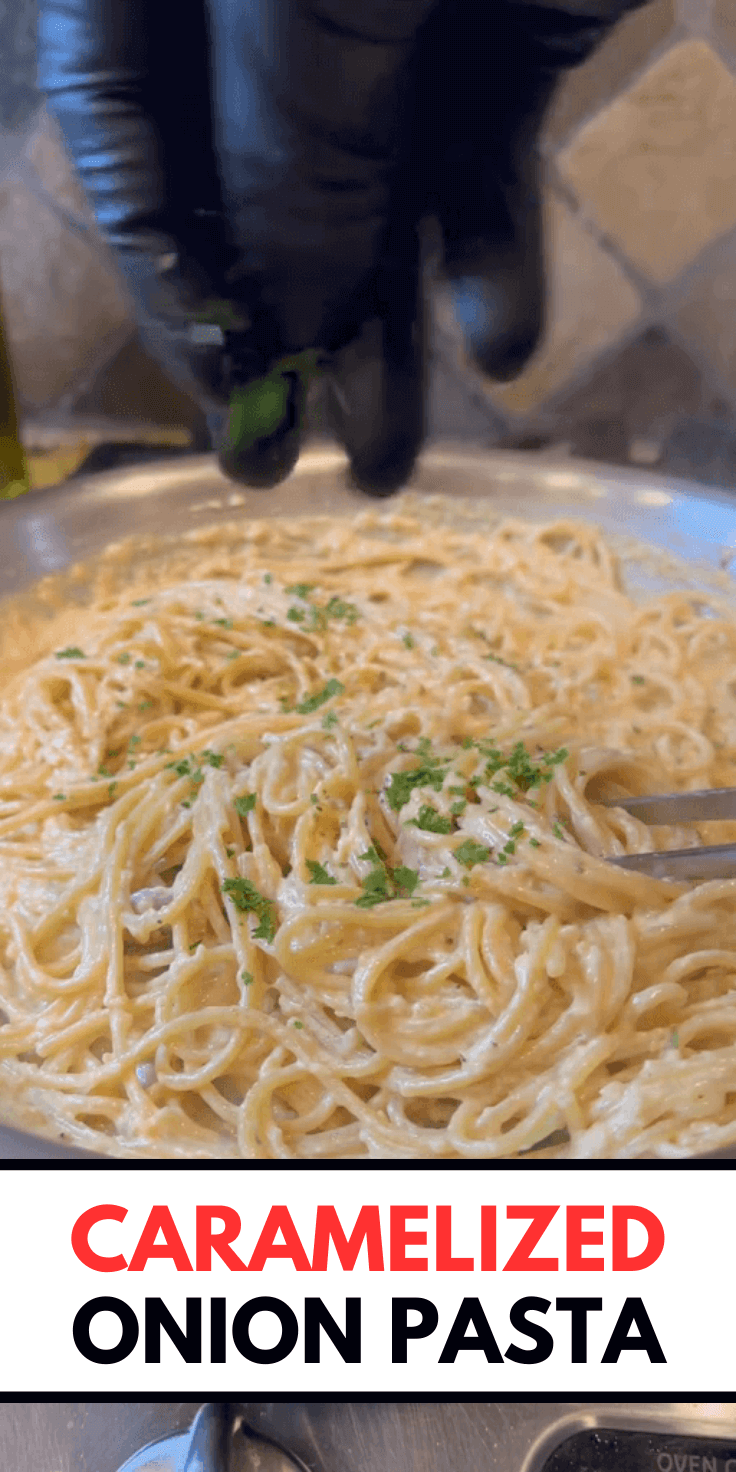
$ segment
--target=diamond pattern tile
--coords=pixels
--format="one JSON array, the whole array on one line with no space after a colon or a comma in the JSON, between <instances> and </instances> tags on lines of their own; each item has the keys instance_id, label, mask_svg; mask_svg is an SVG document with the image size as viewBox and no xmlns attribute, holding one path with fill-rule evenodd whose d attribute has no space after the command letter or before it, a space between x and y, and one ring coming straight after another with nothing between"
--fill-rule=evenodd
<instances>
[{"instance_id":1,"label":"diamond pattern tile","mask_svg":"<svg viewBox=\"0 0 736 1472\"><path fill-rule=\"evenodd\" d=\"M736 10L732 0L713 0L711 14L711 23L715 36L720 43L729 49L736 57Z\"/></svg>"},{"instance_id":2,"label":"diamond pattern tile","mask_svg":"<svg viewBox=\"0 0 736 1472\"><path fill-rule=\"evenodd\" d=\"M193 402L168 380L160 367L145 351L134 334L98 372L91 383L74 397L74 413L85 417L109 419L118 423L129 421L140 423L155 422L157 426L180 426L188 428L198 443L207 438L205 417Z\"/></svg>"},{"instance_id":3,"label":"diamond pattern tile","mask_svg":"<svg viewBox=\"0 0 736 1472\"><path fill-rule=\"evenodd\" d=\"M662 328L650 328L629 343L586 382L558 404L557 409L575 453L592 458L617 461L641 460L647 445L651 462L656 464L679 416L696 416L711 404L711 396L699 369L684 350Z\"/></svg>"},{"instance_id":4,"label":"diamond pattern tile","mask_svg":"<svg viewBox=\"0 0 736 1472\"><path fill-rule=\"evenodd\" d=\"M613 345L638 318L641 303L637 292L613 258L602 249L563 202L551 196L547 202L548 328L543 342L521 375L508 385L488 384L488 392L494 405L513 416L528 415L566 386L607 347Z\"/></svg>"},{"instance_id":5,"label":"diamond pattern tile","mask_svg":"<svg viewBox=\"0 0 736 1472\"><path fill-rule=\"evenodd\" d=\"M116 280L97 252L63 224L19 182L10 180L0 188L0 280L9 341L20 405L24 411L41 408L63 397L104 355L105 342L113 343L128 321L126 304Z\"/></svg>"},{"instance_id":6,"label":"diamond pattern tile","mask_svg":"<svg viewBox=\"0 0 736 1472\"><path fill-rule=\"evenodd\" d=\"M21 128L38 104L38 93L36 87L36 0L0 0L0 127L15 129Z\"/></svg>"},{"instance_id":7,"label":"diamond pattern tile","mask_svg":"<svg viewBox=\"0 0 736 1472\"><path fill-rule=\"evenodd\" d=\"M674 0L655 0L649 4L623 18L583 65L573 69L559 83L544 127L543 146L547 153L567 140L573 130L611 101L630 80L634 72L640 70L672 30L674 19Z\"/></svg>"},{"instance_id":8,"label":"diamond pattern tile","mask_svg":"<svg viewBox=\"0 0 736 1472\"><path fill-rule=\"evenodd\" d=\"M40 110L24 149L24 158L33 170L42 189L61 205L80 225L94 229L94 218L66 151L59 128L44 106Z\"/></svg>"},{"instance_id":9,"label":"diamond pattern tile","mask_svg":"<svg viewBox=\"0 0 736 1472\"><path fill-rule=\"evenodd\" d=\"M662 462L657 469L675 477L693 479L707 485L717 486L728 491L736 491L736 434L730 422L699 418L688 420L683 417L679 419L665 450Z\"/></svg>"},{"instance_id":10,"label":"diamond pattern tile","mask_svg":"<svg viewBox=\"0 0 736 1472\"><path fill-rule=\"evenodd\" d=\"M713 363L736 401L736 241L730 240L715 255L700 272L674 314L677 326L689 342L693 344L708 361Z\"/></svg>"},{"instance_id":11,"label":"diamond pattern tile","mask_svg":"<svg viewBox=\"0 0 736 1472\"><path fill-rule=\"evenodd\" d=\"M693 38L676 45L623 94L582 129L557 158L561 172L595 222L646 276L658 284L673 280L712 241L736 224L736 79L706 42Z\"/></svg>"}]
</instances>

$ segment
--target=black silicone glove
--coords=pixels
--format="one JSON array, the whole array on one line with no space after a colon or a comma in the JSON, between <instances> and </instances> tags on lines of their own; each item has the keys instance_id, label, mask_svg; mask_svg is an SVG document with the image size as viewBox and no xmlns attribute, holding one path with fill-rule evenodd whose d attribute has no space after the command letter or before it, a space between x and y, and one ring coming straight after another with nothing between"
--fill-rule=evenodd
<instances>
[{"instance_id":1,"label":"black silicone glove","mask_svg":"<svg viewBox=\"0 0 736 1472\"><path fill-rule=\"evenodd\" d=\"M349 453L354 477L364 489L378 494L395 489L409 473L423 436L424 356L417 315L419 285L418 199L413 132L423 22L438 0L278 0L235 8L214 0L211 6L213 72L216 90L215 137L227 214L241 257L238 285L253 308L253 331L260 350L273 358L313 345L329 351L331 422ZM290 431L292 457L298 431Z\"/></svg>"},{"instance_id":2,"label":"black silicone glove","mask_svg":"<svg viewBox=\"0 0 736 1472\"><path fill-rule=\"evenodd\" d=\"M211 413L228 403L230 368L246 381L283 356L313 346L335 351L354 337L367 317L386 308L384 283L376 273L385 253L397 170L407 149L417 29L437 0L324 0L310 5L293 0L156 0L41 0L39 15L39 80L61 128L103 233L113 248L133 296L144 342L173 378ZM236 364L209 342L192 342L190 328L214 297L236 303L241 325ZM272 479L287 469L290 456L275 459Z\"/></svg>"},{"instance_id":3,"label":"black silicone glove","mask_svg":"<svg viewBox=\"0 0 736 1472\"><path fill-rule=\"evenodd\" d=\"M561 74L585 61L623 13L641 6L646 0L550 0L546 5L514 0L460 4L445 0L426 27L418 115L420 138L416 161L422 173L423 209L439 220L444 240L444 275L452 284L453 305L471 353L484 371L498 380L512 379L523 367L543 333L544 285L538 142L543 117Z\"/></svg>"},{"instance_id":4,"label":"black silicone glove","mask_svg":"<svg viewBox=\"0 0 736 1472\"><path fill-rule=\"evenodd\" d=\"M40 0L40 83L61 126L102 230L115 250L136 303L143 339L174 379L213 413L226 404L233 377L256 377L282 355L318 345L331 354L332 418L363 489L386 493L406 478L422 438L424 354L417 223L428 212L439 216L446 242L446 270L455 279L458 310L479 361L499 378L517 372L536 342L541 324L542 274L534 138L558 71L582 59L630 0L586 0L585 10L604 11L606 20L575 16L522 0L241 0L57 0ZM275 483L298 454L299 416L293 406L281 443L257 443L243 469L251 483ZM234 301L241 319L234 356L191 336L212 297Z\"/></svg>"},{"instance_id":5,"label":"black silicone glove","mask_svg":"<svg viewBox=\"0 0 736 1472\"><path fill-rule=\"evenodd\" d=\"M328 378L331 420L351 458L354 477L362 488L377 494L393 491L407 477L424 434L425 308L417 278L417 222L432 217L439 223L444 253L439 275L449 282L453 305L471 356L486 374L503 382L519 374L537 345L544 327L544 280L538 142L542 118L561 73L585 60L624 12L640 7L646 0L554 0L542 6L521 0L441 0L418 34L417 80L407 169L398 176L392 213L394 249L384 253L380 292L381 308L372 315L359 339L341 352Z\"/></svg>"}]
</instances>

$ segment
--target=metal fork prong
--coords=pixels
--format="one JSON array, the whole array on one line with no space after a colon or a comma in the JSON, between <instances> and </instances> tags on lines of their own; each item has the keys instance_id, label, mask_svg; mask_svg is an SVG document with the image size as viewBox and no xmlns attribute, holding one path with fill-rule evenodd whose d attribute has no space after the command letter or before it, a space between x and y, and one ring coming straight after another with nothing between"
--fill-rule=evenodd
<instances>
[{"instance_id":1,"label":"metal fork prong","mask_svg":"<svg viewBox=\"0 0 736 1472\"><path fill-rule=\"evenodd\" d=\"M717 788L683 793L655 794L638 797L616 798L600 800L602 806L619 807L648 824L671 824L682 822L736 819L736 788Z\"/></svg>"},{"instance_id":2,"label":"metal fork prong","mask_svg":"<svg viewBox=\"0 0 736 1472\"><path fill-rule=\"evenodd\" d=\"M698 880L702 881L729 878L736 878L736 844L712 846L627 855L607 860L612 864L656 878L677 881Z\"/></svg>"}]
</instances>

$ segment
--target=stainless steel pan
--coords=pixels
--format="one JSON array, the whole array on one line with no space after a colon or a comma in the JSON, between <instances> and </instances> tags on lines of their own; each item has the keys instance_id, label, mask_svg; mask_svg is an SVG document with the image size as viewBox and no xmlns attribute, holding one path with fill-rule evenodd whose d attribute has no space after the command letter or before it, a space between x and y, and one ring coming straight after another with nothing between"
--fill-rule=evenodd
<instances>
[{"instance_id":1,"label":"stainless steel pan","mask_svg":"<svg viewBox=\"0 0 736 1472\"><path fill-rule=\"evenodd\" d=\"M681 563L668 569L666 553L688 563L687 583L707 593L716 589L736 592L736 498L695 484L581 461L550 460L533 454L497 453L444 443L426 450L411 488L424 498L439 494L461 498L477 508L542 520L570 517L595 522L620 543L626 580L633 592L683 586ZM311 512L346 514L371 504L346 485L344 455L333 446L317 444L305 451L293 475L273 492L245 491L224 479L212 457L181 459L85 478L0 505L0 599L19 593L46 575L91 561L109 544L132 535L170 538L186 530L245 517L290 517ZM84 1159L84 1153L0 1126L0 1159ZM629 538L657 550L656 558L642 557ZM736 1160L736 1148L719 1154Z\"/></svg>"}]
</instances>

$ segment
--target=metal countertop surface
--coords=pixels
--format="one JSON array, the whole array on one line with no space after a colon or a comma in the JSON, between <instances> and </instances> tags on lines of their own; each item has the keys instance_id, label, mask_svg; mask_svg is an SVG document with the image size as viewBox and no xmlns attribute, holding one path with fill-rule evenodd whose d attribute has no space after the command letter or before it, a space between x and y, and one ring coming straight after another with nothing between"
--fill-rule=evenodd
<instances>
[{"instance_id":1,"label":"metal countertop surface","mask_svg":"<svg viewBox=\"0 0 736 1472\"><path fill-rule=\"evenodd\" d=\"M291 1448L297 1449L318 1472L457 1472L535 1472L543 1467L547 1454L583 1427L639 1428L655 1432L655 1438L672 1434L705 1434L715 1439L729 1438L736 1457L736 1404L645 1405L582 1403L346 1403L327 1402L315 1404L242 1404L250 1426L278 1436ZM5 1472L115 1472L143 1446L188 1429L201 1402L0 1404L0 1464ZM242 1453L235 1459L233 1472L294 1472L295 1465L263 1441L243 1441ZM140 1465L156 1472L177 1472L177 1463L163 1451L152 1460L148 1454ZM658 1463L652 1455L652 1472Z\"/></svg>"}]
</instances>

